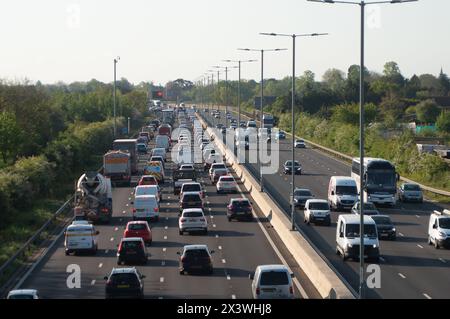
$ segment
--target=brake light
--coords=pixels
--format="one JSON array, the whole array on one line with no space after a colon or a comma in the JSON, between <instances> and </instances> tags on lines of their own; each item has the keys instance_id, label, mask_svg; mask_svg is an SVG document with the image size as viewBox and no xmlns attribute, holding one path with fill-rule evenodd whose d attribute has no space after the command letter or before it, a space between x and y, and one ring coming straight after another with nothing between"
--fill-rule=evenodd
<instances>
[{"instance_id":1,"label":"brake light","mask_svg":"<svg viewBox=\"0 0 450 319\"><path fill-rule=\"evenodd\" d=\"M182 258L181 256L181 262L184 262L186 259L187 258L183 256Z\"/></svg>"},{"instance_id":2,"label":"brake light","mask_svg":"<svg viewBox=\"0 0 450 319\"><path fill-rule=\"evenodd\" d=\"M205 218L200 218L201 223L202 222L205 222L206 221Z\"/></svg>"},{"instance_id":3,"label":"brake light","mask_svg":"<svg viewBox=\"0 0 450 319\"><path fill-rule=\"evenodd\" d=\"M132 210L133 213L136 213L136 209L134 207Z\"/></svg>"},{"instance_id":4,"label":"brake light","mask_svg":"<svg viewBox=\"0 0 450 319\"><path fill-rule=\"evenodd\" d=\"M154 212L158 212L159 211L158 207L155 207L154 210Z\"/></svg>"},{"instance_id":5,"label":"brake light","mask_svg":"<svg viewBox=\"0 0 450 319\"><path fill-rule=\"evenodd\" d=\"M107 208L103 208L100 210L104 213L107 213L108 211L108 209Z\"/></svg>"},{"instance_id":6,"label":"brake light","mask_svg":"<svg viewBox=\"0 0 450 319\"><path fill-rule=\"evenodd\" d=\"M183 218L179 221L182 223L186 222L186 219Z\"/></svg>"},{"instance_id":7,"label":"brake light","mask_svg":"<svg viewBox=\"0 0 450 319\"><path fill-rule=\"evenodd\" d=\"M260 288L256 288L256 294L259 295L260 295Z\"/></svg>"}]
</instances>

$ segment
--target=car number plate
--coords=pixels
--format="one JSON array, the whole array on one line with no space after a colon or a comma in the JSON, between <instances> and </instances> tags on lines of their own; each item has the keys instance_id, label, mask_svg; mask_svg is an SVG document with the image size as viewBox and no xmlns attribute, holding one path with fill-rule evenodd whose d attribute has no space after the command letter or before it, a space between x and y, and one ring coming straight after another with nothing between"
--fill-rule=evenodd
<instances>
[{"instance_id":1,"label":"car number plate","mask_svg":"<svg viewBox=\"0 0 450 319\"><path fill-rule=\"evenodd\" d=\"M121 288L128 288L131 286L127 285L119 285L116 287Z\"/></svg>"}]
</instances>

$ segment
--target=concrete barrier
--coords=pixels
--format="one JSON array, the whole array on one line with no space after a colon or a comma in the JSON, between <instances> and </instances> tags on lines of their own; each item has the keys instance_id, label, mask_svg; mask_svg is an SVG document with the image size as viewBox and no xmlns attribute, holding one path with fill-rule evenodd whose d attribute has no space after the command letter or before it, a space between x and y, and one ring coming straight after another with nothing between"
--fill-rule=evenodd
<instances>
[{"instance_id":1,"label":"concrete barrier","mask_svg":"<svg viewBox=\"0 0 450 319\"><path fill-rule=\"evenodd\" d=\"M235 155L229 150L225 146L221 138L217 137L213 140L219 151L226 155L227 162L241 179L245 188L250 194L281 239L298 264L308 277L323 298L354 299L355 297L351 291L333 270L329 266L302 235L297 231L292 231L290 221L283 212L267 194L259 191L258 182L244 166L238 164ZM208 128L206 133L214 135L214 131ZM198 117L202 124L206 124L200 116Z\"/></svg>"}]
</instances>

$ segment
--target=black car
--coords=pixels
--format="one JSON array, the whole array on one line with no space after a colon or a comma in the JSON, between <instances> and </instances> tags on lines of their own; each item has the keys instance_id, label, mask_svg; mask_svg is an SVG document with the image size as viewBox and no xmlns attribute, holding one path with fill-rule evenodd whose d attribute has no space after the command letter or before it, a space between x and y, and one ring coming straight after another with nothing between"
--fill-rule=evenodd
<instances>
[{"instance_id":1,"label":"black car","mask_svg":"<svg viewBox=\"0 0 450 319\"><path fill-rule=\"evenodd\" d=\"M234 198L230 199L230 202L227 208L227 217L229 222L233 219L241 220L240 219L252 220L253 216L252 215L252 207L251 203L248 199L244 198Z\"/></svg>"},{"instance_id":2,"label":"black car","mask_svg":"<svg viewBox=\"0 0 450 319\"><path fill-rule=\"evenodd\" d=\"M140 274L138 270L134 268L114 268L109 276L105 276L104 278L107 282L106 281L105 291L106 299L115 298L137 298L142 299L144 296L144 284L143 280L145 276Z\"/></svg>"},{"instance_id":3,"label":"black car","mask_svg":"<svg viewBox=\"0 0 450 319\"><path fill-rule=\"evenodd\" d=\"M180 199L180 216L183 209L192 208L199 208L203 209L203 202L201 196L198 192L185 192Z\"/></svg>"},{"instance_id":4,"label":"black car","mask_svg":"<svg viewBox=\"0 0 450 319\"><path fill-rule=\"evenodd\" d=\"M130 238L122 238L118 248L117 255L117 265L126 264L147 264L147 253L146 249L145 244L142 238L128 237Z\"/></svg>"},{"instance_id":5,"label":"black car","mask_svg":"<svg viewBox=\"0 0 450 319\"><path fill-rule=\"evenodd\" d=\"M292 172L292 160L289 160L285 162L284 167L284 174L289 174L289 176ZM302 171L302 167L300 163L298 161L294 161L294 170L296 175L301 175Z\"/></svg>"},{"instance_id":6,"label":"black car","mask_svg":"<svg viewBox=\"0 0 450 319\"><path fill-rule=\"evenodd\" d=\"M205 272L208 274L213 274L213 266L211 254L215 251L209 251L207 245L185 245L183 251L184 252L177 252L178 255L180 255L179 266L179 270L180 274L190 273L197 272Z\"/></svg>"},{"instance_id":7,"label":"black car","mask_svg":"<svg viewBox=\"0 0 450 319\"><path fill-rule=\"evenodd\" d=\"M370 217L375 221L377 229L379 239L386 238L391 240L395 240L396 238L396 229L394 225L389 216L383 215L375 215Z\"/></svg>"}]
</instances>

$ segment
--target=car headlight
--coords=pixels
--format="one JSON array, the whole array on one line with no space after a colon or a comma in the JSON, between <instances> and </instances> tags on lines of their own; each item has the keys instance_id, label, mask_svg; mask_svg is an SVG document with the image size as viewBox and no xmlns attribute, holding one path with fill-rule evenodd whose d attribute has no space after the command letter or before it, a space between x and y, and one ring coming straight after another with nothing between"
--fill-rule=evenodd
<instances>
[{"instance_id":1,"label":"car headlight","mask_svg":"<svg viewBox=\"0 0 450 319\"><path fill-rule=\"evenodd\" d=\"M393 232L396 232L396 228L394 226L392 229Z\"/></svg>"},{"instance_id":2,"label":"car headlight","mask_svg":"<svg viewBox=\"0 0 450 319\"><path fill-rule=\"evenodd\" d=\"M350 243L348 243L347 246L347 248L351 248L354 246Z\"/></svg>"},{"instance_id":3,"label":"car headlight","mask_svg":"<svg viewBox=\"0 0 450 319\"><path fill-rule=\"evenodd\" d=\"M441 231L439 232L439 236L443 237L443 238L447 237L447 234Z\"/></svg>"},{"instance_id":4,"label":"car headlight","mask_svg":"<svg viewBox=\"0 0 450 319\"><path fill-rule=\"evenodd\" d=\"M377 245L375 244L373 244L373 248L377 248Z\"/></svg>"}]
</instances>

